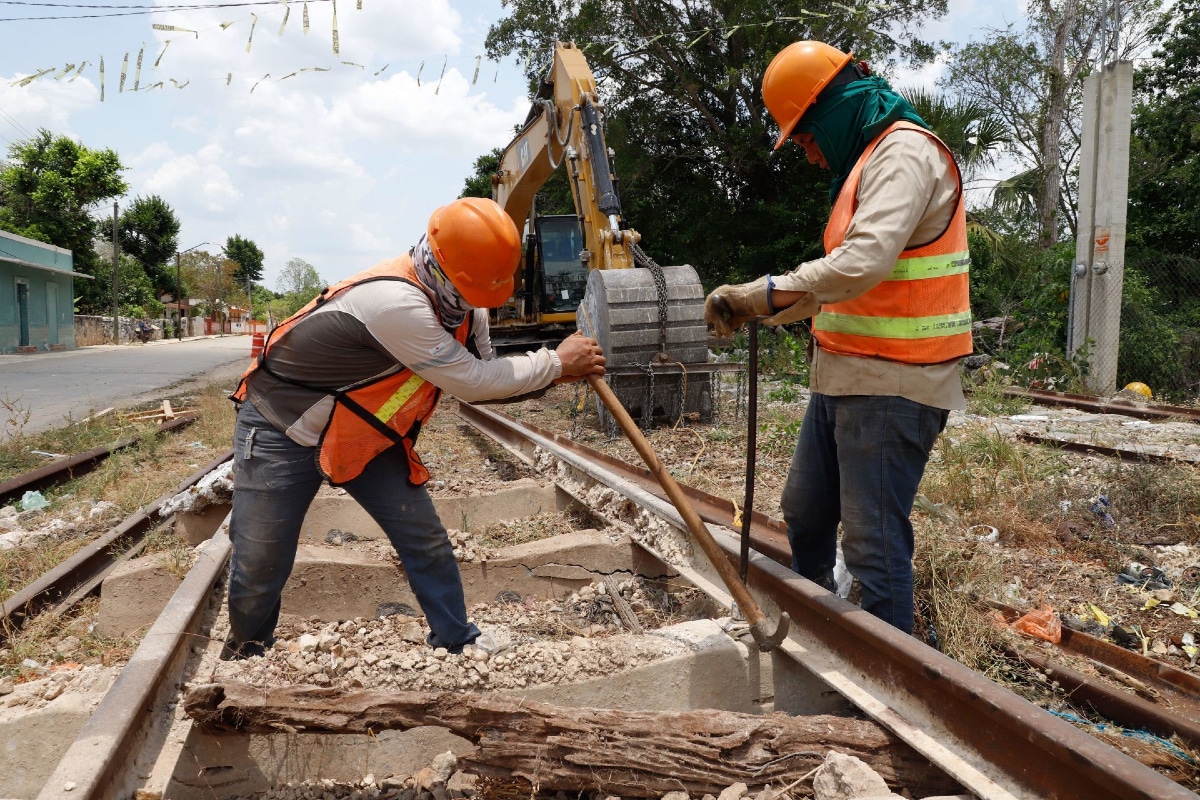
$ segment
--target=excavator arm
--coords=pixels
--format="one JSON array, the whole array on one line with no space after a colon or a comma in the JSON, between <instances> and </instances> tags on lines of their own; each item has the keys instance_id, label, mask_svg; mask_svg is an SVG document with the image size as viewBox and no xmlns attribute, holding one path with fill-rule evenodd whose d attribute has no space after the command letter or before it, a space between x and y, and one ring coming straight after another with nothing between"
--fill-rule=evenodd
<instances>
[{"instance_id":1,"label":"excavator arm","mask_svg":"<svg viewBox=\"0 0 1200 800\"><path fill-rule=\"evenodd\" d=\"M555 49L553 65L541 85L523 128L502 153L498 172L492 177L494 198L522 230L533 208L535 195L565 160L576 212L582 227L585 244L582 260L591 268L609 269L634 267L631 246L641 238L636 232L623 227L619 197L616 192L608 148L605 144L602 115L593 75L581 51L570 43L559 43Z\"/></svg>"},{"instance_id":2,"label":"excavator arm","mask_svg":"<svg viewBox=\"0 0 1200 800\"><path fill-rule=\"evenodd\" d=\"M492 177L493 197L526 236L526 247L514 281L516 288L512 301L491 314L492 342L502 352L547 343L578 329L597 338L606 353L610 384L627 410L642 410L645 420L662 413L675 421L686 412L711 420L713 405L711 370L707 364L707 334L702 315L704 294L695 270L689 266L660 267L639 248L640 234L625 226L604 132L603 111L592 72L581 51L572 44L559 42L555 48L552 66L542 81L524 125L502 153L497 173ZM565 165L576 214L546 216L536 213L535 198L548 179Z\"/></svg>"}]
</instances>

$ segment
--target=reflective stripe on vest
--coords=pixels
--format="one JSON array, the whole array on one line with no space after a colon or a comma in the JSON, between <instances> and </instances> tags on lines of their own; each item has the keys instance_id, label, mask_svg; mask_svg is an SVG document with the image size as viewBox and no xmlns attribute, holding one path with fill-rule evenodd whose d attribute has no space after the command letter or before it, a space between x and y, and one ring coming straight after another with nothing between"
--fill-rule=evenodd
<instances>
[{"instance_id":1,"label":"reflective stripe on vest","mask_svg":"<svg viewBox=\"0 0 1200 800\"><path fill-rule=\"evenodd\" d=\"M375 414L376 418L382 422L387 423L416 392L425 383L424 379L413 373Z\"/></svg>"},{"instance_id":2,"label":"reflective stripe on vest","mask_svg":"<svg viewBox=\"0 0 1200 800\"><path fill-rule=\"evenodd\" d=\"M904 251L885 280L856 299L823 306L813 322L813 331L819 345L830 352L919 364L938 363L972 353L971 318L969 299L969 251L967 247L965 204L961 189L961 179L955 169L960 191L954 214L946 230L934 242ZM914 130L932 138L953 164L953 156L940 140L924 128L905 122L895 123L868 145L850 173L834 207L823 238L827 255L841 245L857 207L857 191L863 168L882 138L899 129Z\"/></svg>"}]
</instances>

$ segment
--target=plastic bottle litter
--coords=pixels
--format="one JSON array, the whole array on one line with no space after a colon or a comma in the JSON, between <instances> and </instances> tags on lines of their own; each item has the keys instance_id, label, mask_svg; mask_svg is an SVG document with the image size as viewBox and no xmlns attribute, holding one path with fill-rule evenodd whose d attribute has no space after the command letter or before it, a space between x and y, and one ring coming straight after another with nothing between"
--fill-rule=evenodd
<instances>
[{"instance_id":1,"label":"plastic bottle litter","mask_svg":"<svg viewBox=\"0 0 1200 800\"><path fill-rule=\"evenodd\" d=\"M21 502L21 509L25 511L48 508L50 504L40 492L31 490L24 493Z\"/></svg>"},{"instance_id":2,"label":"plastic bottle litter","mask_svg":"<svg viewBox=\"0 0 1200 800\"><path fill-rule=\"evenodd\" d=\"M1101 493L1091 506L1090 511L1100 518L1102 525L1107 529L1113 529L1117 528L1117 524L1109 511L1111 504L1105 493Z\"/></svg>"}]
</instances>

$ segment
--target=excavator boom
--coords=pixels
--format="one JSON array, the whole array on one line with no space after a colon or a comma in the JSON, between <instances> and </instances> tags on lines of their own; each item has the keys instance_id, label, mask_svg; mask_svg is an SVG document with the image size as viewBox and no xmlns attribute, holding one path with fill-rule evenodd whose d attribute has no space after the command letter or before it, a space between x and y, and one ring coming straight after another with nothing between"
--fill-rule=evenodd
<instances>
[{"instance_id":1,"label":"excavator boom","mask_svg":"<svg viewBox=\"0 0 1200 800\"><path fill-rule=\"evenodd\" d=\"M606 353L611 384L627 410L643 410L645 420L660 412L673 419L686 412L698 410L700 418L712 418L711 373L703 369L707 353L707 330L703 320L703 290L692 266L660 267L639 248L640 234L625 225L604 128L603 109L592 72L581 51L572 44L559 42L555 47L553 62L541 84L523 127L502 153L497 173L492 177L493 197L525 234L526 246L516 277L513 301L492 313L492 339L501 351L559 339L578 328L598 339ZM565 167L576 214L541 216L535 207L538 192L559 167Z\"/></svg>"}]
</instances>

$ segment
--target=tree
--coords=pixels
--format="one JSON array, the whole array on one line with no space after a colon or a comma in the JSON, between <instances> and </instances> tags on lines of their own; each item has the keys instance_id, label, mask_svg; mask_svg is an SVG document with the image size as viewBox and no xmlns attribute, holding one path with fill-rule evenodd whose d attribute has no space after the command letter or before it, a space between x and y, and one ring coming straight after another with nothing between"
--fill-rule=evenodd
<instances>
[{"instance_id":1,"label":"tree","mask_svg":"<svg viewBox=\"0 0 1200 800\"><path fill-rule=\"evenodd\" d=\"M178 237L180 222L170 205L157 195L146 197L136 197L120 215L118 236L122 252L131 256L140 264L149 280L155 297L164 292L174 295L176 291L175 283L174 256L178 246Z\"/></svg>"},{"instance_id":2,"label":"tree","mask_svg":"<svg viewBox=\"0 0 1200 800\"><path fill-rule=\"evenodd\" d=\"M192 292L202 300L209 317L215 320L220 320L227 314L231 298L241 293L241 289L235 281L237 270L237 264L229 259L203 251L195 251L181 255L181 265L186 284Z\"/></svg>"},{"instance_id":3,"label":"tree","mask_svg":"<svg viewBox=\"0 0 1200 800\"><path fill-rule=\"evenodd\" d=\"M271 313L279 319L284 319L290 316L319 294L326 284L312 264L300 258L292 258L286 264L277 281L277 289L283 295L280 299L272 301L270 305Z\"/></svg>"},{"instance_id":4,"label":"tree","mask_svg":"<svg viewBox=\"0 0 1200 800\"><path fill-rule=\"evenodd\" d=\"M1129 242L1171 253L1195 253L1200 233L1200 206L1183 200L1200 196L1200 68L1200 0L1179 0L1152 33L1162 42L1153 59L1136 72L1129 196Z\"/></svg>"},{"instance_id":5,"label":"tree","mask_svg":"<svg viewBox=\"0 0 1200 800\"><path fill-rule=\"evenodd\" d=\"M250 283L262 280L262 275L264 255L260 248L252 241L236 234L228 237L223 249L224 257L238 264L235 279L240 286L247 287Z\"/></svg>"},{"instance_id":6,"label":"tree","mask_svg":"<svg viewBox=\"0 0 1200 800\"><path fill-rule=\"evenodd\" d=\"M71 250L75 271L95 276L104 268L93 248L97 225L90 215L102 202L121 196L128 188L121 176L124 167L113 149L93 150L64 136L56 136L42 128L35 137L15 142L8 149L8 162L0 166L0 227L14 233ZM80 311L103 310L109 302L95 281L80 281ZM111 234L111 219L106 229Z\"/></svg>"},{"instance_id":7,"label":"tree","mask_svg":"<svg viewBox=\"0 0 1200 800\"><path fill-rule=\"evenodd\" d=\"M902 59L919 62L932 58L935 49L911 36L913 25L946 11L945 0L911 0L888 4L812 3L798 16L795 4L745 0L722 3L679 4L663 0L617 0L611 3L550 4L542 0L515 0L505 5L510 14L490 29L486 45L489 58L513 57L527 64L531 85L541 78L555 40L573 41L582 47L597 80L606 115L606 142L615 151L625 219L643 235L642 247L661 264L693 263L707 285L790 268L819 251L820 231L828 212L827 177L808 165L798 147L771 152L776 130L761 100L760 83L766 67L776 53L795 39L819 38L886 66Z\"/></svg>"},{"instance_id":8,"label":"tree","mask_svg":"<svg viewBox=\"0 0 1200 800\"><path fill-rule=\"evenodd\" d=\"M1064 225L1073 238L1076 227L1078 153L1081 139L1082 83L1098 62L1131 57L1145 49L1153 27L1161 17L1160 0L1134 0L1118 4L1121 37L1114 52L1112 30L1113 9L1110 0L1038 0L1030 5L1030 15L1025 25L988 30L988 38L953 49L952 66L940 83L940 87L991 110L1008 126L1009 154L1022 168L1019 174L999 185L996 204L1009 209L1033 208L1036 212L1036 239L1043 249L1055 244Z\"/></svg>"}]
</instances>

